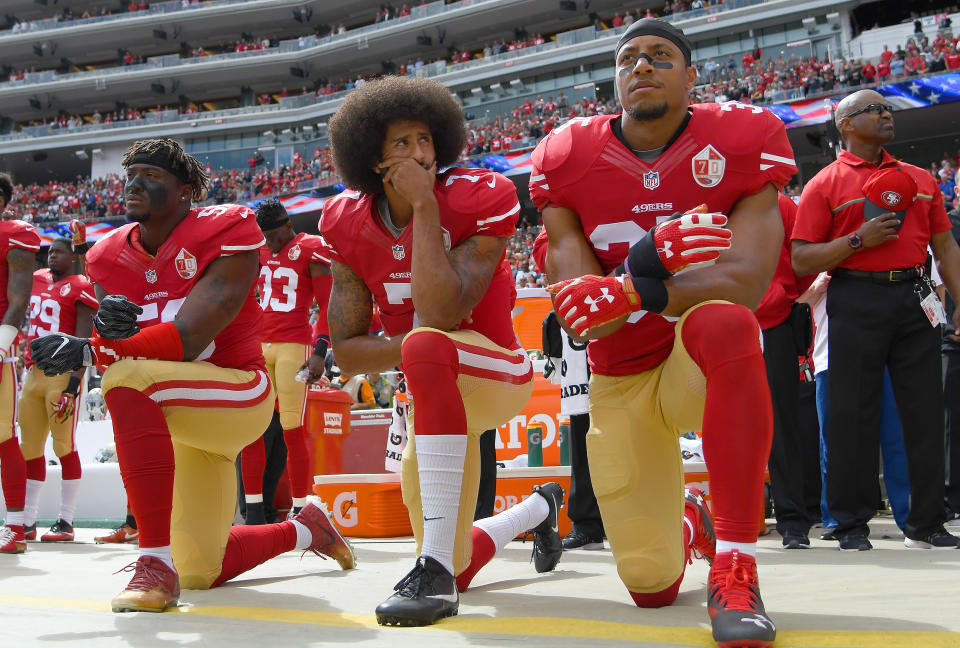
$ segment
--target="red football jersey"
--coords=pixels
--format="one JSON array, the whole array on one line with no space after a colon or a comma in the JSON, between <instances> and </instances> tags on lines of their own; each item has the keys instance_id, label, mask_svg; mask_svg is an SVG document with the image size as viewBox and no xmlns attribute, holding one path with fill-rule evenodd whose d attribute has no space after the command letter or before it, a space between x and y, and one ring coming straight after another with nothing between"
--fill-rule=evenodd
<instances>
[{"instance_id":1,"label":"red football jersey","mask_svg":"<svg viewBox=\"0 0 960 648\"><path fill-rule=\"evenodd\" d=\"M258 281L260 304L264 312L264 320L262 342L291 342L312 345L312 332L309 320L309 310L314 300L312 282L309 266L312 262L330 265L322 237L299 233L275 255L266 246L260 247L260 275Z\"/></svg>"},{"instance_id":2,"label":"red football jersey","mask_svg":"<svg viewBox=\"0 0 960 648\"><path fill-rule=\"evenodd\" d=\"M26 222L15 220L10 221L0 221L0 250L3 256L4 262L0 264L0 319L4 316L9 306L7 291L9 272L6 256L11 249L24 249L35 253L40 250L41 240L36 230Z\"/></svg>"},{"instance_id":3,"label":"red football jersey","mask_svg":"<svg viewBox=\"0 0 960 648\"><path fill-rule=\"evenodd\" d=\"M402 335L419 325L413 305L410 279L413 248L413 227L408 225L397 238L383 225L377 209L377 197L354 191L346 191L325 202L320 225L321 234L329 246L332 259L348 266L365 282L379 308L384 331L389 336ZM474 235L507 237L515 232L520 207L513 182L501 175L487 170L454 168L437 175L434 191L439 207L445 245L449 251ZM498 345L511 349L519 347L512 325L511 313L516 296L512 275L504 255L483 298L458 328L477 331Z\"/></svg>"},{"instance_id":4,"label":"red football jersey","mask_svg":"<svg viewBox=\"0 0 960 648\"><path fill-rule=\"evenodd\" d=\"M227 204L200 209L193 208L170 234L155 256L148 254L141 245L139 225L130 223L116 229L96 243L86 254L86 266L89 278L107 293L123 295L143 308L144 312L137 319L141 328L173 320L189 293L211 263L220 257L258 249L264 244L264 238L256 223L254 212L247 207ZM263 313L256 299L254 283L240 312L197 358L222 367L246 370L263 369L265 365L260 344Z\"/></svg>"},{"instance_id":5,"label":"red football jersey","mask_svg":"<svg viewBox=\"0 0 960 648\"><path fill-rule=\"evenodd\" d=\"M54 281L50 270L46 268L35 271L28 314L29 322L26 343L36 338L58 332L75 335L77 316L76 302L81 302L96 311L99 305L90 282L84 275L69 275L58 281ZM28 368L33 365L28 343L25 356L25 363Z\"/></svg>"},{"instance_id":6,"label":"red football jersey","mask_svg":"<svg viewBox=\"0 0 960 648\"><path fill-rule=\"evenodd\" d=\"M783 123L766 109L733 102L720 104L699 104L690 106L691 118L682 133L656 160L648 164L635 156L614 134L612 127L619 116L598 116L572 119L543 139L533 153L529 194L539 209L552 205L568 208L579 215L584 232L606 274L622 263L631 245L642 239L648 230L674 213L706 204L709 211L729 214L740 199L755 193L770 183L781 189L797 171ZM632 314L625 325L614 334L589 343L588 354L593 372L603 375L627 375L651 369L665 360L672 347L676 319L642 311Z\"/></svg>"}]
</instances>

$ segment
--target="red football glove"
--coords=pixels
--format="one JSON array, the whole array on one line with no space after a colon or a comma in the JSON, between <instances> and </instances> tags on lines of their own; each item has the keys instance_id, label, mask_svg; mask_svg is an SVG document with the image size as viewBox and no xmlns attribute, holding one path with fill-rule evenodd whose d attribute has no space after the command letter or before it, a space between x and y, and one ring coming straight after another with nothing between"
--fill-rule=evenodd
<instances>
[{"instance_id":1,"label":"red football glove","mask_svg":"<svg viewBox=\"0 0 960 648\"><path fill-rule=\"evenodd\" d=\"M72 238L72 249L75 251L85 244L87 239L86 232L86 225L77 219L72 219L69 223L68 227Z\"/></svg>"},{"instance_id":2,"label":"red football glove","mask_svg":"<svg viewBox=\"0 0 960 648\"><path fill-rule=\"evenodd\" d=\"M58 423L62 423L72 416L75 406L76 396L68 392L63 392L57 402L51 404L57 408L54 414L54 420Z\"/></svg>"},{"instance_id":3,"label":"red football glove","mask_svg":"<svg viewBox=\"0 0 960 648\"><path fill-rule=\"evenodd\" d=\"M732 232L725 228L727 217L721 213L710 213L698 210L706 210L705 204L683 214L678 214L649 231L643 239L631 247L624 265L627 274L638 276L665 279L682 271L714 263L722 250L728 249L731 245Z\"/></svg>"},{"instance_id":4,"label":"red football glove","mask_svg":"<svg viewBox=\"0 0 960 648\"><path fill-rule=\"evenodd\" d=\"M576 334L582 336L591 329L607 323L641 309L640 299L634 289L632 281L626 274L619 277L603 277L592 275L587 275L575 279L565 280L548 286L547 290L556 295L556 305L557 313Z\"/></svg>"}]
</instances>

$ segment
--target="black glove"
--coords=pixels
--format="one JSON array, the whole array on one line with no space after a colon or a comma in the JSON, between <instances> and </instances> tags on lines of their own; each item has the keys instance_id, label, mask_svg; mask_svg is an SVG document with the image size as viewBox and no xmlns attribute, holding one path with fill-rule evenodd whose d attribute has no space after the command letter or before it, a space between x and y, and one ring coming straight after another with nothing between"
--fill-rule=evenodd
<instances>
[{"instance_id":1,"label":"black glove","mask_svg":"<svg viewBox=\"0 0 960 648\"><path fill-rule=\"evenodd\" d=\"M128 300L124 295L108 295L102 301L94 319L94 323L98 333L104 338L118 340L129 338L140 330L136 323L136 318L144 311L141 307Z\"/></svg>"},{"instance_id":2,"label":"black glove","mask_svg":"<svg viewBox=\"0 0 960 648\"><path fill-rule=\"evenodd\" d=\"M88 339L76 337L62 333L53 333L30 341L30 351L32 359L44 374L51 377L74 371L76 369L93 365L95 361L93 349Z\"/></svg>"}]
</instances>

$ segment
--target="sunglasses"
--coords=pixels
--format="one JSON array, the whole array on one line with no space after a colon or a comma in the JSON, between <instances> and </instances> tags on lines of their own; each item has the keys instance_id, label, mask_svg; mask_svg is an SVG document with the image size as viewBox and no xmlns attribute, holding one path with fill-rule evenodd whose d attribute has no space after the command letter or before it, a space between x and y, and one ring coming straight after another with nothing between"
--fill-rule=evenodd
<instances>
[{"instance_id":1,"label":"sunglasses","mask_svg":"<svg viewBox=\"0 0 960 648\"><path fill-rule=\"evenodd\" d=\"M891 105L882 103L873 103L875 104L870 104L863 107L846 115L846 118L851 118L862 113L870 113L880 115L884 112L888 112L892 114L896 109Z\"/></svg>"}]
</instances>

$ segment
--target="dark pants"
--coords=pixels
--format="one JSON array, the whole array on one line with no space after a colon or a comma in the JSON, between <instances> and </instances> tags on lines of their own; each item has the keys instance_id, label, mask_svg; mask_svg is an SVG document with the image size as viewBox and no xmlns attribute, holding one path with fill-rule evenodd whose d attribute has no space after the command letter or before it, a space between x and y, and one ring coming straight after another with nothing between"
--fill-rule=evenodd
<instances>
[{"instance_id":1,"label":"dark pants","mask_svg":"<svg viewBox=\"0 0 960 648\"><path fill-rule=\"evenodd\" d=\"M820 432L816 401L816 385L814 381L808 382L801 381L799 385L798 428L804 488L804 503L810 522L814 523L821 520L820 502L821 494L820 455Z\"/></svg>"},{"instance_id":2,"label":"dark pants","mask_svg":"<svg viewBox=\"0 0 960 648\"><path fill-rule=\"evenodd\" d=\"M283 430L280 422L279 413L274 412L273 418L263 436L266 460L264 471L262 489L265 519L268 524L277 521L278 512L274 506L274 501L279 481L286 467L287 450L283 436ZM241 515L245 515L244 491L240 466L240 457L238 456L236 461L238 472L238 493L239 507Z\"/></svg>"},{"instance_id":3,"label":"dark pants","mask_svg":"<svg viewBox=\"0 0 960 648\"><path fill-rule=\"evenodd\" d=\"M944 392L946 416L945 438L946 460L945 489L945 505L953 515L960 514L960 352L949 351L944 353Z\"/></svg>"},{"instance_id":4,"label":"dark pants","mask_svg":"<svg viewBox=\"0 0 960 648\"><path fill-rule=\"evenodd\" d=\"M567 506L567 514L573 525L573 529L593 539L601 539L604 535L604 529L597 500L593 490L587 455L586 436L590 426L589 414L577 414L570 417L570 439L571 483Z\"/></svg>"},{"instance_id":5,"label":"dark pants","mask_svg":"<svg viewBox=\"0 0 960 648\"><path fill-rule=\"evenodd\" d=\"M805 473L798 421L799 401L799 375L796 346L789 321L763 331L763 352L773 408L774 431L769 460L769 467L777 530L782 535L807 535L811 525L805 498L804 477Z\"/></svg>"},{"instance_id":6,"label":"dark pants","mask_svg":"<svg viewBox=\"0 0 960 648\"><path fill-rule=\"evenodd\" d=\"M494 514L496 491L497 467L495 444L495 430L486 430L480 437L480 477L479 488L474 520L490 517Z\"/></svg>"},{"instance_id":7,"label":"dark pants","mask_svg":"<svg viewBox=\"0 0 960 648\"><path fill-rule=\"evenodd\" d=\"M876 511L880 439L881 398L884 367L889 369L896 406L901 418L910 481L911 505L903 532L910 538L922 538L944 524L944 487L943 402L939 330L931 326L921 308L912 282L876 282L834 276L829 285L826 305L829 319L829 437L827 441L827 498L829 509L838 522L837 534L842 535L852 531L870 532L867 524Z\"/></svg>"}]
</instances>

